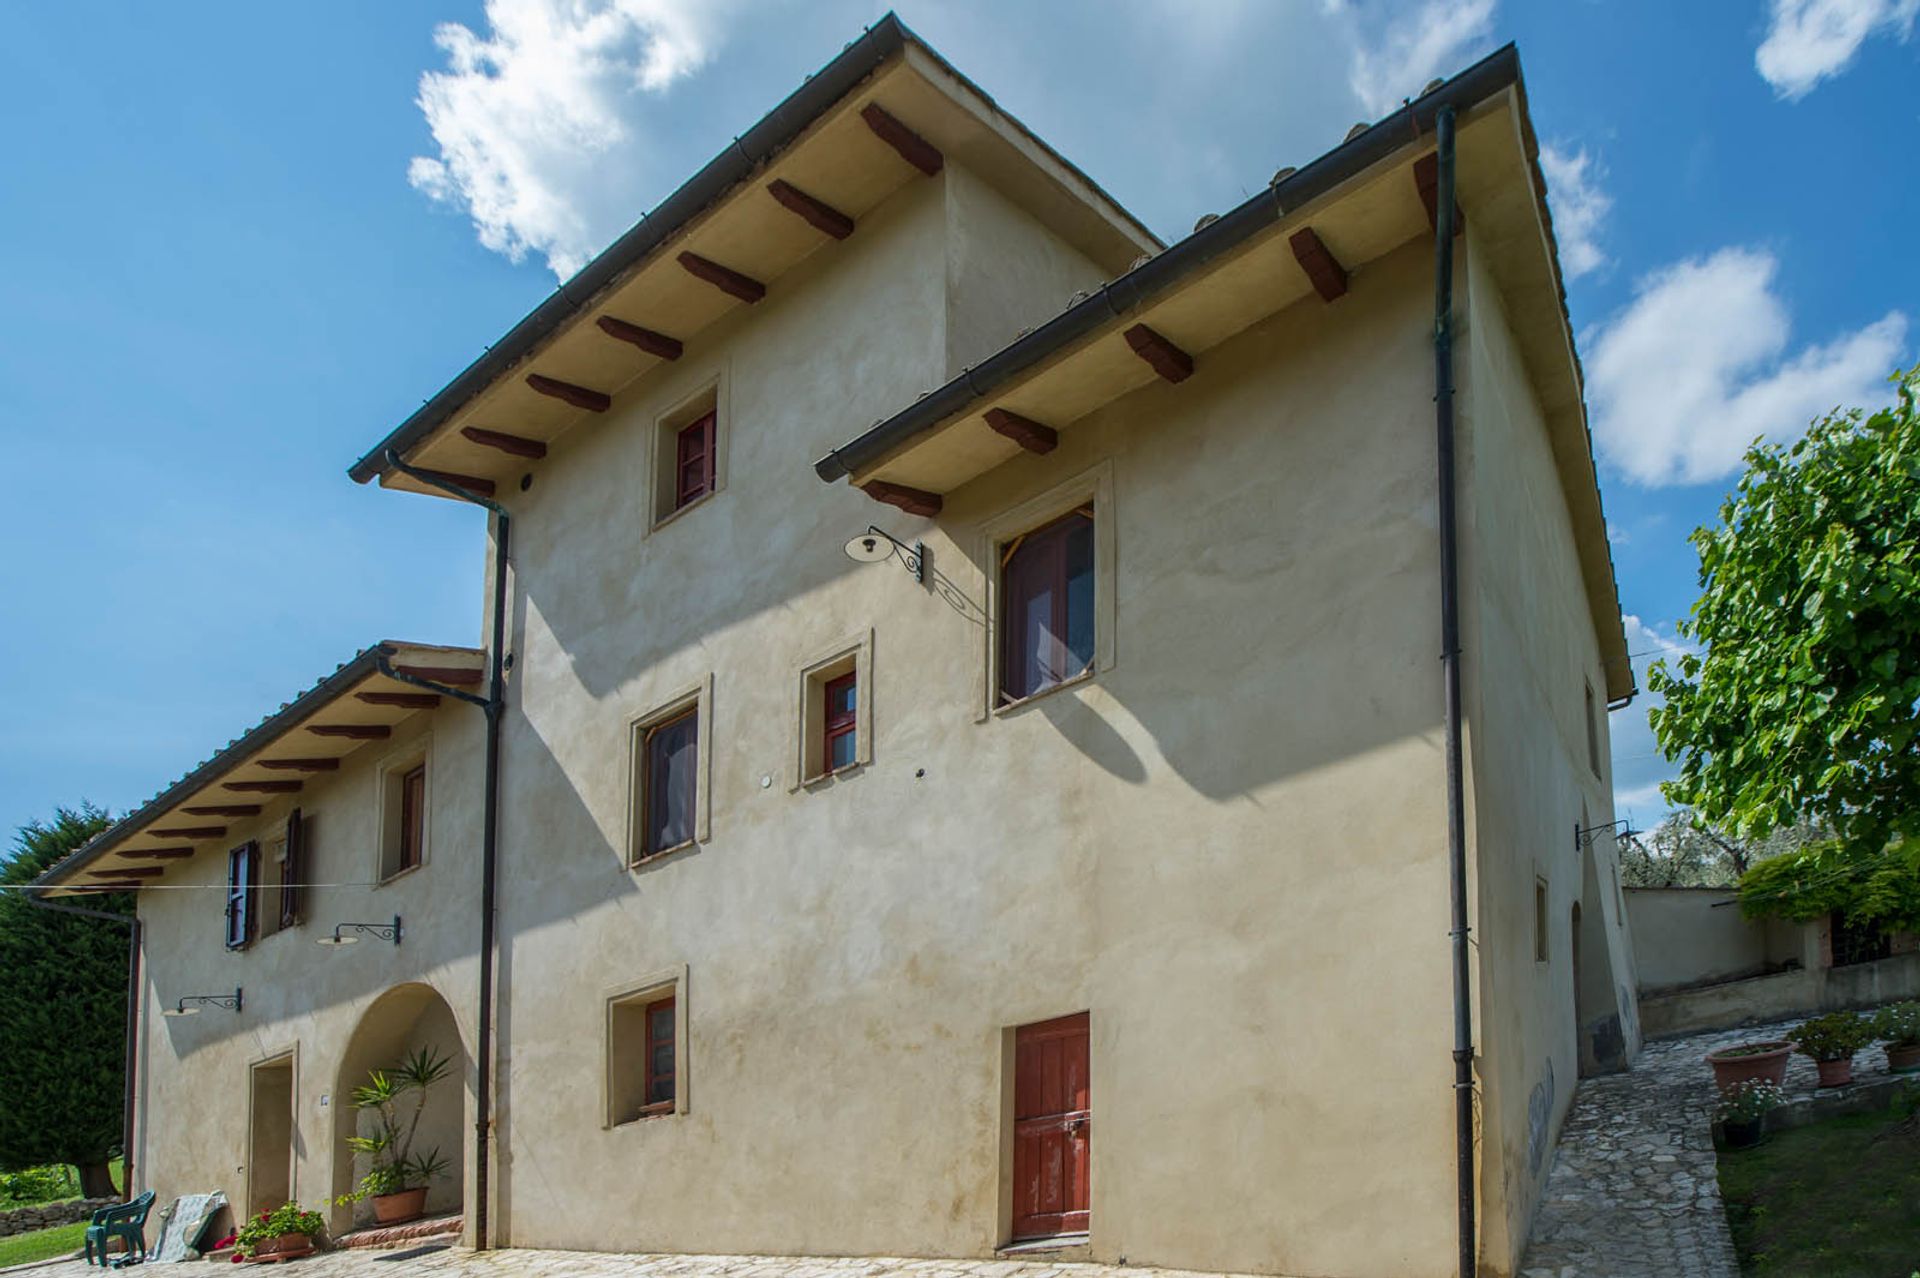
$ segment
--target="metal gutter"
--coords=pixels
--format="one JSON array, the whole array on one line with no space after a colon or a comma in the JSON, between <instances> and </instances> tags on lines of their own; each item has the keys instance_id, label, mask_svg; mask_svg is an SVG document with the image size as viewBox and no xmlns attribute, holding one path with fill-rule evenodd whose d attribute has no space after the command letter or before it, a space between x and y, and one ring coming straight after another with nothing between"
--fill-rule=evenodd
<instances>
[{"instance_id":1,"label":"metal gutter","mask_svg":"<svg viewBox=\"0 0 1920 1278\"><path fill-rule=\"evenodd\" d=\"M1432 130L1441 110L1463 110L1521 81L1517 48L1510 43L1344 144L1274 184L1195 233L1102 287L1099 291L886 420L817 461L814 468L822 481L833 482L873 463L916 436L960 414L1068 346L1164 295L1192 274Z\"/></svg>"},{"instance_id":2,"label":"metal gutter","mask_svg":"<svg viewBox=\"0 0 1920 1278\"><path fill-rule=\"evenodd\" d=\"M408 452L522 360L693 219L799 137L807 127L914 39L895 15L888 13L566 282L445 387L351 466L349 477L363 484L387 471L386 454Z\"/></svg>"},{"instance_id":3,"label":"metal gutter","mask_svg":"<svg viewBox=\"0 0 1920 1278\"><path fill-rule=\"evenodd\" d=\"M149 801L33 880L29 887L57 887L74 872L86 867L119 842L139 832L143 827L276 738L368 676L378 672L380 661L399 650L385 641L362 650L329 675Z\"/></svg>"}]
</instances>

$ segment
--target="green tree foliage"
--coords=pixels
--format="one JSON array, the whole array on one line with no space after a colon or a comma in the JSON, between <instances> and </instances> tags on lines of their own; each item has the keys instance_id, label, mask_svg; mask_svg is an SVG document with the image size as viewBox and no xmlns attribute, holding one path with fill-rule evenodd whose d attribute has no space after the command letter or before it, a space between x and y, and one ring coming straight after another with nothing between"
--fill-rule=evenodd
<instances>
[{"instance_id":1,"label":"green tree foliage","mask_svg":"<svg viewBox=\"0 0 1920 1278\"><path fill-rule=\"evenodd\" d=\"M56 913L36 907L19 891L0 891L0 1054L0 1168L17 1170L40 1164L69 1163L78 1166L88 1195L114 1193L106 1165L121 1144L126 977L130 929L112 922ZM106 813L84 802L78 810L60 808L50 822L29 824L19 831L13 853L0 867L0 884L23 884L86 842L111 822ZM118 894L85 898L85 907L131 914L131 897Z\"/></svg>"},{"instance_id":2,"label":"green tree foliage","mask_svg":"<svg viewBox=\"0 0 1920 1278\"><path fill-rule=\"evenodd\" d=\"M1876 849L1834 840L1813 844L1797 852L1755 865L1740 881L1741 911L1750 917L1776 916L1799 921L1817 920L1837 910L1854 923L1877 925L1882 931L1920 930L1920 840L1908 839Z\"/></svg>"},{"instance_id":3,"label":"green tree foliage","mask_svg":"<svg viewBox=\"0 0 1920 1278\"><path fill-rule=\"evenodd\" d=\"M1734 887L1749 869L1765 860L1795 852L1826 837L1823 832L1804 822L1774 830L1761 840L1745 843L1734 840L1702 824L1692 809L1682 809L1668 815L1646 833L1631 833L1620 840L1621 881L1629 887Z\"/></svg>"},{"instance_id":4,"label":"green tree foliage","mask_svg":"<svg viewBox=\"0 0 1920 1278\"><path fill-rule=\"evenodd\" d=\"M1659 745L1681 768L1665 794L1735 840L1752 841L1806 819L1832 832L1835 847L1796 854L1797 868L1764 862L1753 872L1785 876L1814 868L1863 877L1895 841L1920 835L1920 750L1915 749L1920 685L1920 375L1920 366L1895 376L1896 404L1871 416L1857 409L1827 415L1791 447L1756 444L1747 454L1748 470L1720 511L1720 525L1695 530L1702 594L1681 629L1702 651L1652 666L1648 686L1667 701L1649 714Z\"/></svg>"}]
</instances>

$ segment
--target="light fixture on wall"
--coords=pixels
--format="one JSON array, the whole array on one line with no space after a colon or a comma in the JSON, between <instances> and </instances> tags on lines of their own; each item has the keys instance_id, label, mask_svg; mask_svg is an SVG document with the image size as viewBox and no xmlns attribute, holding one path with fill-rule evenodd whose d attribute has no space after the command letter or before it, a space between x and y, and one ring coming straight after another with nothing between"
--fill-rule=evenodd
<instances>
[{"instance_id":1,"label":"light fixture on wall","mask_svg":"<svg viewBox=\"0 0 1920 1278\"><path fill-rule=\"evenodd\" d=\"M162 1015L169 1017L179 1017L199 1014L203 1006L216 1006L226 1008L237 1013L242 1010L242 989L237 987L231 994L194 995L181 997L172 1008L163 1009Z\"/></svg>"},{"instance_id":2,"label":"light fixture on wall","mask_svg":"<svg viewBox=\"0 0 1920 1278\"><path fill-rule=\"evenodd\" d=\"M928 553L923 541L909 546L875 526L869 525L866 532L847 541L843 551L849 559L864 563L880 562L897 555L905 568L918 583L924 581Z\"/></svg>"},{"instance_id":3,"label":"light fixture on wall","mask_svg":"<svg viewBox=\"0 0 1920 1278\"><path fill-rule=\"evenodd\" d=\"M1582 828L1576 822L1575 835L1575 851L1580 852L1591 846L1593 838L1602 831L1611 832L1618 826L1617 838L1630 838L1641 832L1631 829L1630 817Z\"/></svg>"},{"instance_id":4,"label":"light fixture on wall","mask_svg":"<svg viewBox=\"0 0 1920 1278\"><path fill-rule=\"evenodd\" d=\"M330 947L354 944L361 938L356 933L390 941L397 946L401 943L402 929L402 918L396 914L390 923L365 923L353 922L337 924L330 936L318 938L316 944Z\"/></svg>"}]
</instances>

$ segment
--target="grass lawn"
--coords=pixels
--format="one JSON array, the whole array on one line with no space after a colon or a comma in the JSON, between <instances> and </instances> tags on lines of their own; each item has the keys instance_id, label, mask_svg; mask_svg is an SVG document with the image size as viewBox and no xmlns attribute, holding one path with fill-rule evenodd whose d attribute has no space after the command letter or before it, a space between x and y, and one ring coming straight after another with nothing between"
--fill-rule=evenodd
<instances>
[{"instance_id":1,"label":"grass lawn","mask_svg":"<svg viewBox=\"0 0 1920 1278\"><path fill-rule=\"evenodd\" d=\"M81 1249L87 1225L85 1221L29 1233L0 1238L0 1268L64 1256Z\"/></svg>"},{"instance_id":2,"label":"grass lawn","mask_svg":"<svg viewBox=\"0 0 1920 1278\"><path fill-rule=\"evenodd\" d=\"M1899 1110L1835 1118L1772 1135L1765 1144L1750 1150L1722 1150L1718 1157L1719 1181L1742 1271L1751 1278L1784 1278L1788 1275L1820 1275L1824 1278L1908 1278L1920 1264L1920 1136L1894 1134L1875 1140L1902 1120Z\"/></svg>"}]
</instances>

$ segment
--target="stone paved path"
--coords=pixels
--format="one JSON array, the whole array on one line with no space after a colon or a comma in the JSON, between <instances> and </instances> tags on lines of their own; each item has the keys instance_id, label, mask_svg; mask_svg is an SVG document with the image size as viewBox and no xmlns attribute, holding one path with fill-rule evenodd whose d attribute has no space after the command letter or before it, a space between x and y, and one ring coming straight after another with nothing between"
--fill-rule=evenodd
<instances>
[{"instance_id":1,"label":"stone paved path","mask_svg":"<svg viewBox=\"0 0 1920 1278\"><path fill-rule=\"evenodd\" d=\"M219 1268L262 1278L401 1278L417 1274L441 1278L654 1278L1224 1278L1149 1267L1118 1268L1084 1263L1025 1263L1009 1261L943 1260L619 1254L512 1249L479 1254L455 1247L420 1254L406 1249L343 1250L311 1256L282 1268L225 1266ZM87 1268L83 1262L63 1262L10 1274L10 1278L101 1278L103 1270ZM214 1266L191 1264L127 1271L134 1274L194 1278L214 1272Z\"/></svg>"},{"instance_id":2,"label":"stone paved path","mask_svg":"<svg viewBox=\"0 0 1920 1278\"><path fill-rule=\"evenodd\" d=\"M1563 1131L1521 1272L1524 1278L1736 1278L1739 1273L1719 1192L1710 1127L1717 1095L1704 1055L1720 1047L1780 1037L1796 1020L1696 1035L1646 1045L1628 1073L1581 1081ZM1795 1054L1787 1070L1786 1091L1790 1097L1812 1094L1818 1078L1812 1062ZM1881 1077L1877 1051L1869 1050L1856 1059L1856 1077Z\"/></svg>"}]
</instances>

